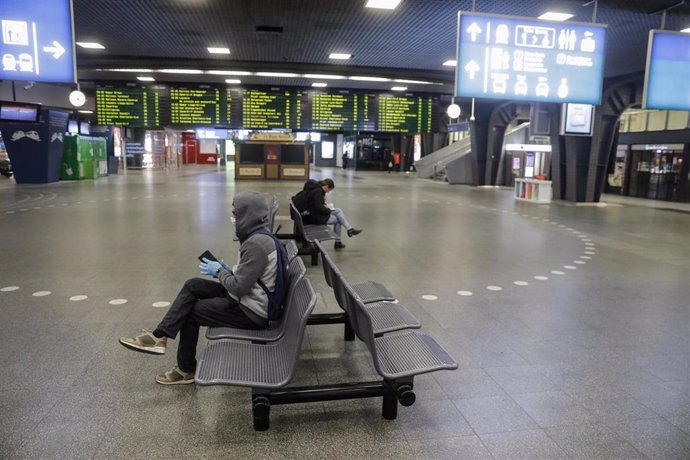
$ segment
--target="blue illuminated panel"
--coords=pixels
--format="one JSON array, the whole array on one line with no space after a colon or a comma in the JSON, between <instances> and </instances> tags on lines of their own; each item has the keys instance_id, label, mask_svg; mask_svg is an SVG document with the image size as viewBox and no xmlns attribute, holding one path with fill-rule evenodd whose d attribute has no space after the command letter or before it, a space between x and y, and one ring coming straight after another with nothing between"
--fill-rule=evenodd
<instances>
[{"instance_id":1,"label":"blue illuminated panel","mask_svg":"<svg viewBox=\"0 0 690 460\"><path fill-rule=\"evenodd\" d=\"M690 35L683 33L652 30L650 32L643 101L643 108L658 109L690 111Z\"/></svg>"},{"instance_id":2,"label":"blue illuminated panel","mask_svg":"<svg viewBox=\"0 0 690 460\"><path fill-rule=\"evenodd\" d=\"M605 54L606 26L601 25L563 22L551 22L519 17L493 16L471 13L459 13L455 96L545 102L600 104L601 99Z\"/></svg>"},{"instance_id":3,"label":"blue illuminated panel","mask_svg":"<svg viewBox=\"0 0 690 460\"><path fill-rule=\"evenodd\" d=\"M0 31L2 35L0 41L0 80L19 80L64 83L75 83L75 64L71 0L2 0L0 11Z\"/></svg>"}]
</instances>

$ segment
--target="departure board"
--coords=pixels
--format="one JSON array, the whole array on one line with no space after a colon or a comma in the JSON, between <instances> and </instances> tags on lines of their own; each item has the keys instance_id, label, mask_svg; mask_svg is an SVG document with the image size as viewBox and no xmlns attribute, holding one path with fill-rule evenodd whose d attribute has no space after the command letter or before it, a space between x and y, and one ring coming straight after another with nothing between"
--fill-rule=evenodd
<instances>
[{"instance_id":1,"label":"departure board","mask_svg":"<svg viewBox=\"0 0 690 460\"><path fill-rule=\"evenodd\" d=\"M431 132L432 122L432 101L430 97L426 96L398 96L380 95L378 99L378 120L377 131L389 132L427 133Z\"/></svg>"},{"instance_id":2,"label":"departure board","mask_svg":"<svg viewBox=\"0 0 690 460\"><path fill-rule=\"evenodd\" d=\"M310 123L302 123L306 126L311 126L311 130L336 130L341 131L374 130L374 118L370 114L369 96L365 94L354 94L346 92L338 93L329 93L313 92L311 96L311 116Z\"/></svg>"},{"instance_id":3,"label":"departure board","mask_svg":"<svg viewBox=\"0 0 690 460\"><path fill-rule=\"evenodd\" d=\"M227 97L226 92L217 87L213 87L209 85L200 85L196 86L174 86L170 88L170 102L171 124L194 125L205 125L228 124Z\"/></svg>"},{"instance_id":4,"label":"departure board","mask_svg":"<svg viewBox=\"0 0 690 460\"><path fill-rule=\"evenodd\" d=\"M159 95L155 90L143 88L129 87L97 86L96 91L96 98L97 120L99 125L138 126L147 126L156 127L161 125L160 120Z\"/></svg>"},{"instance_id":5,"label":"departure board","mask_svg":"<svg viewBox=\"0 0 690 460\"><path fill-rule=\"evenodd\" d=\"M246 129L301 129L302 109L301 99L302 91L268 90L249 89L241 91L242 105L242 126Z\"/></svg>"}]
</instances>

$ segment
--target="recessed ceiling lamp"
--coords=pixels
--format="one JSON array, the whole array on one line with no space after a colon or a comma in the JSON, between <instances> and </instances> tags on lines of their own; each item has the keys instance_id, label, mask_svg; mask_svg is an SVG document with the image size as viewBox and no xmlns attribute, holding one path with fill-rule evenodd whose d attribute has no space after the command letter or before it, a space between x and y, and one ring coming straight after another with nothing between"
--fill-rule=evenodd
<instances>
[{"instance_id":1,"label":"recessed ceiling lamp","mask_svg":"<svg viewBox=\"0 0 690 460\"><path fill-rule=\"evenodd\" d=\"M291 78L298 77L299 75L295 73L279 72L256 72L257 77L258 76L267 77L278 77Z\"/></svg>"},{"instance_id":2,"label":"recessed ceiling lamp","mask_svg":"<svg viewBox=\"0 0 690 460\"><path fill-rule=\"evenodd\" d=\"M365 6L366 8L386 9L391 10L396 8L399 4L401 0L368 0Z\"/></svg>"},{"instance_id":3,"label":"recessed ceiling lamp","mask_svg":"<svg viewBox=\"0 0 690 460\"><path fill-rule=\"evenodd\" d=\"M227 79L226 78L225 83L230 84L241 84L241 80L239 79Z\"/></svg>"},{"instance_id":4,"label":"recessed ceiling lamp","mask_svg":"<svg viewBox=\"0 0 690 460\"><path fill-rule=\"evenodd\" d=\"M350 80L359 81L381 82L386 82L391 80L388 78L379 77L361 76L353 76L349 77Z\"/></svg>"},{"instance_id":5,"label":"recessed ceiling lamp","mask_svg":"<svg viewBox=\"0 0 690 460\"><path fill-rule=\"evenodd\" d=\"M303 76L304 78L315 79L324 79L337 80L344 79L347 77L339 75L319 74L304 74Z\"/></svg>"},{"instance_id":6,"label":"recessed ceiling lamp","mask_svg":"<svg viewBox=\"0 0 690 460\"><path fill-rule=\"evenodd\" d=\"M393 81L397 83L416 84L421 84L425 85L432 84L431 82L415 80L401 79L394 79Z\"/></svg>"},{"instance_id":7,"label":"recessed ceiling lamp","mask_svg":"<svg viewBox=\"0 0 690 460\"><path fill-rule=\"evenodd\" d=\"M207 48L210 54L230 54L230 49L226 47L209 47Z\"/></svg>"},{"instance_id":8,"label":"recessed ceiling lamp","mask_svg":"<svg viewBox=\"0 0 690 460\"><path fill-rule=\"evenodd\" d=\"M76 42L76 45L86 49L105 49L105 48L102 44L95 42Z\"/></svg>"},{"instance_id":9,"label":"recessed ceiling lamp","mask_svg":"<svg viewBox=\"0 0 690 460\"><path fill-rule=\"evenodd\" d=\"M206 71L207 74L216 75L230 75L243 76L252 75L252 72L247 71L233 70L210 70Z\"/></svg>"},{"instance_id":10,"label":"recessed ceiling lamp","mask_svg":"<svg viewBox=\"0 0 690 460\"><path fill-rule=\"evenodd\" d=\"M104 71L121 72L142 73L150 73L154 71L151 69L130 69L116 68L114 69L100 69L98 70Z\"/></svg>"},{"instance_id":11,"label":"recessed ceiling lamp","mask_svg":"<svg viewBox=\"0 0 690 460\"><path fill-rule=\"evenodd\" d=\"M573 17L573 14L556 12L547 12L538 17L538 19L556 21L564 21L569 19Z\"/></svg>"},{"instance_id":12,"label":"recessed ceiling lamp","mask_svg":"<svg viewBox=\"0 0 690 460\"><path fill-rule=\"evenodd\" d=\"M346 53L330 53L329 57L330 59L339 60L346 60L350 59L353 55Z\"/></svg>"},{"instance_id":13,"label":"recessed ceiling lamp","mask_svg":"<svg viewBox=\"0 0 690 460\"><path fill-rule=\"evenodd\" d=\"M312 87L326 87L328 86L327 83L323 82L314 82L313 84L312 82Z\"/></svg>"},{"instance_id":14,"label":"recessed ceiling lamp","mask_svg":"<svg viewBox=\"0 0 690 460\"><path fill-rule=\"evenodd\" d=\"M148 76L139 76L136 78L140 81L151 82L155 81L155 78Z\"/></svg>"},{"instance_id":15,"label":"recessed ceiling lamp","mask_svg":"<svg viewBox=\"0 0 690 460\"><path fill-rule=\"evenodd\" d=\"M171 74L202 74L203 72L202 70L192 69L160 69L156 72Z\"/></svg>"},{"instance_id":16,"label":"recessed ceiling lamp","mask_svg":"<svg viewBox=\"0 0 690 460\"><path fill-rule=\"evenodd\" d=\"M442 65L444 66L455 67L457 64L456 60L446 60Z\"/></svg>"},{"instance_id":17,"label":"recessed ceiling lamp","mask_svg":"<svg viewBox=\"0 0 690 460\"><path fill-rule=\"evenodd\" d=\"M77 112L84 114L92 114L95 113L91 110L80 110Z\"/></svg>"},{"instance_id":18,"label":"recessed ceiling lamp","mask_svg":"<svg viewBox=\"0 0 690 460\"><path fill-rule=\"evenodd\" d=\"M406 91L407 89L407 87L401 86L394 86L390 88L392 89L390 90L395 91Z\"/></svg>"}]
</instances>

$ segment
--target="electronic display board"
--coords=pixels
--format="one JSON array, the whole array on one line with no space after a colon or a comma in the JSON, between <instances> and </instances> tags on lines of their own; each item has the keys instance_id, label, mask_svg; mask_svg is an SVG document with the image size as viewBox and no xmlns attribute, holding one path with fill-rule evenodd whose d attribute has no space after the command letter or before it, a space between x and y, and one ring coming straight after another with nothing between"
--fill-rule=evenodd
<instances>
[{"instance_id":1,"label":"electronic display board","mask_svg":"<svg viewBox=\"0 0 690 460\"><path fill-rule=\"evenodd\" d=\"M488 15L460 12L458 18L457 59L455 96L547 102L599 104L602 92L605 52L606 25L565 22L552 22L519 17Z\"/></svg>"},{"instance_id":2,"label":"electronic display board","mask_svg":"<svg viewBox=\"0 0 690 460\"><path fill-rule=\"evenodd\" d=\"M375 125L374 121L375 117L370 111L371 107L370 102L371 96L366 94L352 93L343 90L342 92L310 92L311 117L309 122L303 122L303 126L313 130L331 130L344 131L373 130Z\"/></svg>"},{"instance_id":3,"label":"electronic display board","mask_svg":"<svg viewBox=\"0 0 690 460\"><path fill-rule=\"evenodd\" d=\"M301 99L302 91L246 89L241 91L242 111L242 126L247 129L301 129L302 109Z\"/></svg>"},{"instance_id":4,"label":"electronic display board","mask_svg":"<svg viewBox=\"0 0 690 460\"><path fill-rule=\"evenodd\" d=\"M155 90L146 88L130 87L96 86L96 100L97 120L99 125L136 126L149 126L154 127L161 126L159 94Z\"/></svg>"},{"instance_id":5,"label":"electronic display board","mask_svg":"<svg viewBox=\"0 0 690 460\"><path fill-rule=\"evenodd\" d=\"M191 85L187 86L171 86L170 91L170 111L172 124L191 125L205 125L228 124L227 97L227 93L219 88L208 85Z\"/></svg>"},{"instance_id":6,"label":"electronic display board","mask_svg":"<svg viewBox=\"0 0 690 460\"><path fill-rule=\"evenodd\" d=\"M690 35L686 33L652 30L649 35L649 39L643 97L643 108L685 111L690 111Z\"/></svg>"},{"instance_id":7,"label":"electronic display board","mask_svg":"<svg viewBox=\"0 0 690 460\"><path fill-rule=\"evenodd\" d=\"M378 98L378 118L377 131L389 132L427 133L431 132L432 118L432 99L428 96L400 96L380 95Z\"/></svg>"},{"instance_id":8,"label":"electronic display board","mask_svg":"<svg viewBox=\"0 0 690 460\"><path fill-rule=\"evenodd\" d=\"M0 55L2 59L0 70L0 80L25 80L41 82L66 83L74 83L76 75L72 13L72 0L2 0L0 8L0 25L2 36L0 43Z\"/></svg>"}]
</instances>

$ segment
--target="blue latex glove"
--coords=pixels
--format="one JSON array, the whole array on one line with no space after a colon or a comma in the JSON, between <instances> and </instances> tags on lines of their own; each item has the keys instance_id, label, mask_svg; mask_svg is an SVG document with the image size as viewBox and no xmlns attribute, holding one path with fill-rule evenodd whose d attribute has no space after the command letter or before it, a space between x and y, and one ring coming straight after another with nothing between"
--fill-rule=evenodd
<instances>
[{"instance_id":1,"label":"blue latex glove","mask_svg":"<svg viewBox=\"0 0 690 460\"><path fill-rule=\"evenodd\" d=\"M200 273L206 275L217 277L218 272L222 266L219 262L215 261L211 261L205 258L203 258L199 265Z\"/></svg>"},{"instance_id":2,"label":"blue latex glove","mask_svg":"<svg viewBox=\"0 0 690 460\"><path fill-rule=\"evenodd\" d=\"M223 260L221 260L220 263L223 268L228 271L232 271L230 266Z\"/></svg>"}]
</instances>

